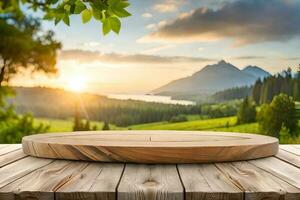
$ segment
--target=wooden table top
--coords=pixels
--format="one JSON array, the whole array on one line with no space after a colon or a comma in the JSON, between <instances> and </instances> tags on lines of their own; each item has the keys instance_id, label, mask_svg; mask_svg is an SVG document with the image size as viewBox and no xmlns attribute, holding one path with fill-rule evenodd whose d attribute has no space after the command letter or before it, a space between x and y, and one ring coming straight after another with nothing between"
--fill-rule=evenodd
<instances>
[{"instance_id":1,"label":"wooden table top","mask_svg":"<svg viewBox=\"0 0 300 200\"><path fill-rule=\"evenodd\" d=\"M248 161L207 164L189 164L155 165L104 163L45 159L26 156L23 152L20 144L12 145L1 144L0 149L0 200L24 199L67 200L75 199L82 200L108 200L112 199L133 200L137 199L150 200L173 200L226 199L230 200L241 199L287 199L300 200L300 145L281 145L278 154L272 157Z\"/></svg>"}]
</instances>

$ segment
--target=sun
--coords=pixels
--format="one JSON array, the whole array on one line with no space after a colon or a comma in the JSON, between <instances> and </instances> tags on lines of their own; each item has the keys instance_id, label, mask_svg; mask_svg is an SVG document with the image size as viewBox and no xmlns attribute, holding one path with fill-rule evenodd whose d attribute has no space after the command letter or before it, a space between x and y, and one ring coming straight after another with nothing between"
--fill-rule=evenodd
<instances>
[{"instance_id":1,"label":"sun","mask_svg":"<svg viewBox=\"0 0 300 200\"><path fill-rule=\"evenodd\" d=\"M67 85L67 89L72 91L75 92L83 92L86 88L86 81L81 77L72 77L72 79L71 77L69 81L68 79Z\"/></svg>"}]
</instances>

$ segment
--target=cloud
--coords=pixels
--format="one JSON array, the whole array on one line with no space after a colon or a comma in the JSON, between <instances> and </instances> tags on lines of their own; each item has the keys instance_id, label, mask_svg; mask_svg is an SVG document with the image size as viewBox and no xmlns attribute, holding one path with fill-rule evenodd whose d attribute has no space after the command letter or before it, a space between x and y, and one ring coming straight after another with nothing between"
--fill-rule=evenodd
<instances>
[{"instance_id":1,"label":"cloud","mask_svg":"<svg viewBox=\"0 0 300 200\"><path fill-rule=\"evenodd\" d=\"M154 16L150 13L143 13L142 16L144 18L152 18Z\"/></svg>"},{"instance_id":2,"label":"cloud","mask_svg":"<svg viewBox=\"0 0 300 200\"><path fill-rule=\"evenodd\" d=\"M143 54L151 54L164 50L176 47L176 45L172 44L166 44L168 45L163 45L156 47L152 48L142 51Z\"/></svg>"},{"instance_id":3,"label":"cloud","mask_svg":"<svg viewBox=\"0 0 300 200\"><path fill-rule=\"evenodd\" d=\"M212 61L216 61L215 59L205 58L194 57L180 56L164 56L166 57L161 56L141 54L126 54L110 53L106 54L95 51L90 51L80 50L74 49L76 50L65 50L60 53L59 60L69 60L76 61L84 63L101 62L107 63L124 64L132 63L151 64L159 64L182 63L198 63Z\"/></svg>"},{"instance_id":4,"label":"cloud","mask_svg":"<svg viewBox=\"0 0 300 200\"><path fill-rule=\"evenodd\" d=\"M160 27L153 32L139 40L144 42L155 41L179 42L212 41L229 38L233 40L235 46L274 41L286 41L300 36L300 1L284 0L239 0L234 2L228 2L222 7L218 9L209 9L203 7L180 15L175 20L171 21Z\"/></svg>"},{"instance_id":5,"label":"cloud","mask_svg":"<svg viewBox=\"0 0 300 200\"><path fill-rule=\"evenodd\" d=\"M153 24L149 24L145 27L148 29L152 29L156 28L156 24L152 23Z\"/></svg>"},{"instance_id":6,"label":"cloud","mask_svg":"<svg viewBox=\"0 0 300 200\"><path fill-rule=\"evenodd\" d=\"M289 57L285 58L285 60L296 61L300 60L300 56L298 57Z\"/></svg>"},{"instance_id":7,"label":"cloud","mask_svg":"<svg viewBox=\"0 0 300 200\"><path fill-rule=\"evenodd\" d=\"M231 59L242 60L253 60L260 59L264 59L267 57L261 56L253 56L249 55L251 56L242 56L234 57Z\"/></svg>"},{"instance_id":8,"label":"cloud","mask_svg":"<svg viewBox=\"0 0 300 200\"><path fill-rule=\"evenodd\" d=\"M178 10L179 6L180 6L185 2L182 0L165 0L164 2L156 4L153 6L153 10L154 10L158 12L163 13L174 12Z\"/></svg>"},{"instance_id":9,"label":"cloud","mask_svg":"<svg viewBox=\"0 0 300 200\"><path fill-rule=\"evenodd\" d=\"M163 20L158 23L157 24L153 23L146 26L147 29L157 29L167 24L167 21Z\"/></svg>"}]
</instances>

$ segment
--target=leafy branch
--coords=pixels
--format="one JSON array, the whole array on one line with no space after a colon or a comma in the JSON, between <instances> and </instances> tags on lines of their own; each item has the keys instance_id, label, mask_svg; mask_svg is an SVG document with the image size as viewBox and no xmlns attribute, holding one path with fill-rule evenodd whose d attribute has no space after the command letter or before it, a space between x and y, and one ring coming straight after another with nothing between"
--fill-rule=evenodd
<instances>
[{"instance_id":1,"label":"leafy branch","mask_svg":"<svg viewBox=\"0 0 300 200\"><path fill-rule=\"evenodd\" d=\"M121 19L132 15L125 9L131 4L126 0L4 0L0 2L0 14L12 14L15 16L21 17L24 14L21 9L22 4L27 6L31 10L36 11L41 10L44 14L44 19L54 21L55 24L62 22L69 26L70 24L70 16L75 15L81 15L82 21L83 23L87 23L93 18L98 21L102 23L102 31L104 35L105 35L112 31L118 34L121 28Z\"/></svg>"}]
</instances>

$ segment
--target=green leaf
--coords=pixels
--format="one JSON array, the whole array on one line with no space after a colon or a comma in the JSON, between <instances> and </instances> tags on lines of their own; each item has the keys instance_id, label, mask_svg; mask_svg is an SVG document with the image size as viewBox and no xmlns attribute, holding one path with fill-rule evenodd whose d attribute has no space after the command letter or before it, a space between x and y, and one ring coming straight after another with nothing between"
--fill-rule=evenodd
<instances>
[{"instance_id":1,"label":"green leaf","mask_svg":"<svg viewBox=\"0 0 300 200\"><path fill-rule=\"evenodd\" d=\"M122 8L113 8L115 9L112 8L113 13L119 17L122 18L131 16L131 14L129 12Z\"/></svg>"},{"instance_id":2,"label":"green leaf","mask_svg":"<svg viewBox=\"0 0 300 200\"><path fill-rule=\"evenodd\" d=\"M76 14L79 14L84 10L86 9L86 5L79 0L77 2L76 0L75 7L74 13Z\"/></svg>"},{"instance_id":3,"label":"green leaf","mask_svg":"<svg viewBox=\"0 0 300 200\"><path fill-rule=\"evenodd\" d=\"M70 24L70 22L68 14L65 14L63 18L64 23L69 26Z\"/></svg>"},{"instance_id":4,"label":"green leaf","mask_svg":"<svg viewBox=\"0 0 300 200\"><path fill-rule=\"evenodd\" d=\"M87 9L83 10L85 11L82 11L81 15L82 13L82 22L85 23L86 23L91 20L92 14L91 10Z\"/></svg>"},{"instance_id":5,"label":"green leaf","mask_svg":"<svg viewBox=\"0 0 300 200\"><path fill-rule=\"evenodd\" d=\"M124 9L130 5L128 2L121 0L108 0L108 3L110 6L109 10L119 17L121 18L123 17L127 17L132 15L127 11Z\"/></svg>"},{"instance_id":6,"label":"green leaf","mask_svg":"<svg viewBox=\"0 0 300 200\"><path fill-rule=\"evenodd\" d=\"M43 18L43 19L48 20L53 20L51 19L55 18L54 14L50 12L51 13L46 13Z\"/></svg>"},{"instance_id":7,"label":"green leaf","mask_svg":"<svg viewBox=\"0 0 300 200\"><path fill-rule=\"evenodd\" d=\"M111 26L110 21L108 19L104 19L106 20L103 20L103 24L102 29L104 30L102 30L104 35L108 34L111 30L112 29Z\"/></svg>"},{"instance_id":8,"label":"green leaf","mask_svg":"<svg viewBox=\"0 0 300 200\"><path fill-rule=\"evenodd\" d=\"M55 25L57 25L61 20L61 18L57 17L55 20Z\"/></svg>"},{"instance_id":9,"label":"green leaf","mask_svg":"<svg viewBox=\"0 0 300 200\"><path fill-rule=\"evenodd\" d=\"M102 17L102 12L93 8L92 9L93 15L96 20L102 20L103 16Z\"/></svg>"},{"instance_id":10,"label":"green leaf","mask_svg":"<svg viewBox=\"0 0 300 200\"><path fill-rule=\"evenodd\" d=\"M109 18L108 18L111 28L115 33L119 34L121 26L121 23L119 19L115 17L111 17Z\"/></svg>"}]
</instances>

